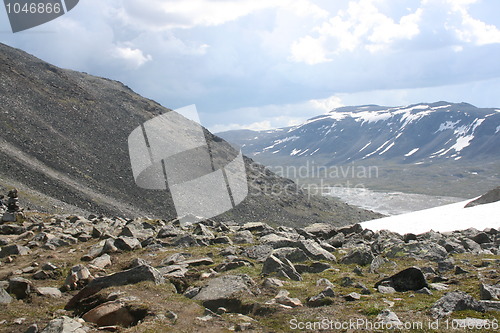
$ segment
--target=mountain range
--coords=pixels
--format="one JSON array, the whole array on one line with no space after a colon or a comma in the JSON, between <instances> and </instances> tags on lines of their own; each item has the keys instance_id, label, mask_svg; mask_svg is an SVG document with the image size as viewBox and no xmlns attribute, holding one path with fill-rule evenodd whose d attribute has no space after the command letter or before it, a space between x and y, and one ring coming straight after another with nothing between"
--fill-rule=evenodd
<instances>
[{"instance_id":1,"label":"mountain range","mask_svg":"<svg viewBox=\"0 0 500 333\"><path fill-rule=\"evenodd\" d=\"M241 146L245 154L267 165L302 165L314 163L321 166L332 167L350 165L375 165L381 168L402 169L434 178L442 173L461 178L476 176L476 180L484 185L470 193L464 190L462 194L468 196L482 193L492 186L491 182L498 179L500 156L500 108L479 108L466 103L451 103L442 101L434 103L423 103L398 107L371 105L340 107L295 126L263 131L236 130L217 134L235 144ZM453 194L454 190L450 189L447 195ZM470 187L464 183L464 189Z\"/></svg>"},{"instance_id":2,"label":"mountain range","mask_svg":"<svg viewBox=\"0 0 500 333\"><path fill-rule=\"evenodd\" d=\"M137 94L122 83L108 79L56 67L22 51L0 43L0 191L4 193L11 187L19 188L21 204L25 207L51 212L92 213L115 215L132 218L143 216L154 218L172 219L177 215L169 191L140 189L134 182L128 147L128 136L136 128L148 120L172 110ZM290 180L278 176L249 158L245 158L250 193L242 203L232 210L216 218L238 222L263 221L285 225L303 226L315 222L326 222L346 224L370 219L381 215L350 206L341 202L318 197L311 197ZM214 159L218 165L230 162L238 153L231 145L204 129L204 134Z\"/></svg>"}]
</instances>

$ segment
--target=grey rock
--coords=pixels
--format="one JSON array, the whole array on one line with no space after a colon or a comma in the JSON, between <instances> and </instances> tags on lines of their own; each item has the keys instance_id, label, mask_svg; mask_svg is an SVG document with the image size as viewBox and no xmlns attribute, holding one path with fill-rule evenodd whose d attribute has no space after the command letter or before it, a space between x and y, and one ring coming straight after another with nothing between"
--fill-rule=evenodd
<instances>
[{"instance_id":1,"label":"grey rock","mask_svg":"<svg viewBox=\"0 0 500 333\"><path fill-rule=\"evenodd\" d=\"M489 285L481 282L480 287L480 299L483 300L499 300L500 298L500 286L499 284L495 285Z\"/></svg>"},{"instance_id":2,"label":"grey rock","mask_svg":"<svg viewBox=\"0 0 500 333\"><path fill-rule=\"evenodd\" d=\"M18 225L2 224L0 224L0 235L20 235L26 232L26 228L22 226Z\"/></svg>"},{"instance_id":3,"label":"grey rock","mask_svg":"<svg viewBox=\"0 0 500 333\"><path fill-rule=\"evenodd\" d=\"M0 288L0 304L8 304L12 302L13 300L13 298L4 290L6 289Z\"/></svg>"},{"instance_id":4,"label":"grey rock","mask_svg":"<svg viewBox=\"0 0 500 333\"><path fill-rule=\"evenodd\" d=\"M295 268L300 274L305 273L319 273L332 268L333 267L329 264L321 262L314 262L308 265L298 264L297 265L296 263Z\"/></svg>"},{"instance_id":5,"label":"grey rock","mask_svg":"<svg viewBox=\"0 0 500 333\"><path fill-rule=\"evenodd\" d=\"M3 247L0 251L0 258L3 258L12 255L20 255L25 256L23 255L28 255L30 252L29 248L15 244L11 245L8 245Z\"/></svg>"},{"instance_id":6,"label":"grey rock","mask_svg":"<svg viewBox=\"0 0 500 333\"><path fill-rule=\"evenodd\" d=\"M308 226L304 228L304 231L322 239L328 239L334 236L338 233L335 226L325 223L315 223L313 224Z\"/></svg>"},{"instance_id":7,"label":"grey rock","mask_svg":"<svg viewBox=\"0 0 500 333\"><path fill-rule=\"evenodd\" d=\"M111 258L108 254L104 254L96 258L90 262L91 265L101 269L103 269L106 267L111 265Z\"/></svg>"},{"instance_id":8,"label":"grey rock","mask_svg":"<svg viewBox=\"0 0 500 333\"><path fill-rule=\"evenodd\" d=\"M462 245L457 242L451 240L447 240L441 244L446 250L447 252L452 253L462 253L466 252L466 251L463 245Z\"/></svg>"},{"instance_id":9,"label":"grey rock","mask_svg":"<svg viewBox=\"0 0 500 333\"><path fill-rule=\"evenodd\" d=\"M481 300L480 303L485 307L486 311L500 311L500 301L485 300Z\"/></svg>"},{"instance_id":10,"label":"grey rock","mask_svg":"<svg viewBox=\"0 0 500 333\"><path fill-rule=\"evenodd\" d=\"M212 239L215 237L213 233L208 229L208 227L201 223L197 223L193 231L193 234L211 239Z\"/></svg>"},{"instance_id":11,"label":"grey rock","mask_svg":"<svg viewBox=\"0 0 500 333\"><path fill-rule=\"evenodd\" d=\"M425 287L423 288L415 291L415 293L416 293L428 295L433 295L432 291L429 288Z\"/></svg>"},{"instance_id":12,"label":"grey rock","mask_svg":"<svg viewBox=\"0 0 500 333\"><path fill-rule=\"evenodd\" d=\"M210 310L215 311L220 307L224 307L231 312L239 312L241 309L241 304L240 295L254 295L257 291L253 292L252 289L257 290L253 281L248 275L226 275L210 280L206 286L202 287L200 291L192 299L202 301L203 305Z\"/></svg>"},{"instance_id":13,"label":"grey rock","mask_svg":"<svg viewBox=\"0 0 500 333\"><path fill-rule=\"evenodd\" d=\"M259 232L268 231L273 231L274 229L265 223L261 222L250 222L245 224L240 228L243 230L255 231Z\"/></svg>"},{"instance_id":14,"label":"grey rock","mask_svg":"<svg viewBox=\"0 0 500 333\"><path fill-rule=\"evenodd\" d=\"M250 244L254 243L254 238L251 232L252 231L246 230L236 232L233 236L233 242L236 244Z\"/></svg>"},{"instance_id":15,"label":"grey rock","mask_svg":"<svg viewBox=\"0 0 500 333\"><path fill-rule=\"evenodd\" d=\"M28 329L23 333L39 333L38 325L37 324L33 324L28 327Z\"/></svg>"},{"instance_id":16,"label":"grey rock","mask_svg":"<svg viewBox=\"0 0 500 333\"><path fill-rule=\"evenodd\" d=\"M211 240L211 244L227 244L232 245L233 243L231 239L227 236L220 236Z\"/></svg>"},{"instance_id":17,"label":"grey rock","mask_svg":"<svg viewBox=\"0 0 500 333\"><path fill-rule=\"evenodd\" d=\"M125 251L131 251L142 248L141 244L139 240L135 238L122 236L118 238L114 241L114 245L120 250Z\"/></svg>"},{"instance_id":18,"label":"grey rock","mask_svg":"<svg viewBox=\"0 0 500 333\"><path fill-rule=\"evenodd\" d=\"M344 299L347 301L354 301L362 299L360 294L355 292L352 292L347 295L344 296Z\"/></svg>"},{"instance_id":19,"label":"grey rock","mask_svg":"<svg viewBox=\"0 0 500 333\"><path fill-rule=\"evenodd\" d=\"M489 243L493 242L492 241L489 235L484 232L481 232L470 238L474 241L479 244Z\"/></svg>"},{"instance_id":20,"label":"grey rock","mask_svg":"<svg viewBox=\"0 0 500 333\"><path fill-rule=\"evenodd\" d=\"M298 243L297 242L297 241L291 239L274 233L270 233L260 238L261 245L262 244L271 246L274 249L285 247L296 247Z\"/></svg>"},{"instance_id":21,"label":"grey rock","mask_svg":"<svg viewBox=\"0 0 500 333\"><path fill-rule=\"evenodd\" d=\"M363 266L370 265L374 258L374 257L370 249L366 247L362 247L362 248L351 249L349 253L345 256L339 261L343 264L355 264Z\"/></svg>"},{"instance_id":22,"label":"grey rock","mask_svg":"<svg viewBox=\"0 0 500 333\"><path fill-rule=\"evenodd\" d=\"M388 278L382 280L376 283L375 288L384 283L394 288L396 291L401 292L411 290L418 290L428 286L427 282L424 275L420 269L416 267L410 267Z\"/></svg>"},{"instance_id":23,"label":"grey rock","mask_svg":"<svg viewBox=\"0 0 500 333\"><path fill-rule=\"evenodd\" d=\"M453 270L455 266L455 262L453 258L448 258L450 259L443 260L438 262L438 271L440 272L444 272Z\"/></svg>"},{"instance_id":24,"label":"grey rock","mask_svg":"<svg viewBox=\"0 0 500 333\"><path fill-rule=\"evenodd\" d=\"M391 294L396 292L396 291L393 287L381 285L379 285L378 287L377 285L377 289L380 293L387 294Z\"/></svg>"},{"instance_id":25,"label":"grey rock","mask_svg":"<svg viewBox=\"0 0 500 333\"><path fill-rule=\"evenodd\" d=\"M188 298L192 299L193 298L200 292L202 288L200 287L190 287L190 288L186 290L186 291L183 295Z\"/></svg>"},{"instance_id":26,"label":"grey rock","mask_svg":"<svg viewBox=\"0 0 500 333\"><path fill-rule=\"evenodd\" d=\"M370 266L369 272L372 273L376 273L379 268L384 264L389 262L389 260L381 256L378 256L374 258L371 263Z\"/></svg>"},{"instance_id":27,"label":"grey rock","mask_svg":"<svg viewBox=\"0 0 500 333\"><path fill-rule=\"evenodd\" d=\"M175 227L171 225L168 225L163 227L158 231L157 238L176 237L184 233L182 230Z\"/></svg>"},{"instance_id":28,"label":"grey rock","mask_svg":"<svg viewBox=\"0 0 500 333\"><path fill-rule=\"evenodd\" d=\"M302 279L301 275L298 273L291 262L284 257L282 261L273 255L271 255L265 260L262 271L262 274L270 274L275 273L279 276L297 281L301 281Z\"/></svg>"},{"instance_id":29,"label":"grey rock","mask_svg":"<svg viewBox=\"0 0 500 333\"><path fill-rule=\"evenodd\" d=\"M454 272L456 275L461 274L466 274L470 273L459 266L455 266L455 268Z\"/></svg>"},{"instance_id":30,"label":"grey rock","mask_svg":"<svg viewBox=\"0 0 500 333\"><path fill-rule=\"evenodd\" d=\"M57 288L49 287L39 287L38 289L37 287L37 292L42 296L57 298L61 297L62 295L61 291Z\"/></svg>"},{"instance_id":31,"label":"grey rock","mask_svg":"<svg viewBox=\"0 0 500 333\"><path fill-rule=\"evenodd\" d=\"M206 258L201 258L188 260L177 262L178 265L197 266L209 265L214 264L214 260L208 257L204 257Z\"/></svg>"},{"instance_id":32,"label":"grey rock","mask_svg":"<svg viewBox=\"0 0 500 333\"><path fill-rule=\"evenodd\" d=\"M165 281L161 274L154 268L148 265L142 265L130 269L112 274L107 276L95 278L67 303L65 310L73 309L80 300L96 293L103 289L113 286L122 286L132 284L134 284L145 281L151 281L157 284L163 284Z\"/></svg>"},{"instance_id":33,"label":"grey rock","mask_svg":"<svg viewBox=\"0 0 500 333\"><path fill-rule=\"evenodd\" d=\"M256 245L249 247L245 248L242 254L248 257L248 258L255 259L262 262L266 260L267 257L272 254L273 248L273 247L269 245Z\"/></svg>"},{"instance_id":34,"label":"grey rock","mask_svg":"<svg viewBox=\"0 0 500 333\"><path fill-rule=\"evenodd\" d=\"M75 320L64 315L63 317L52 320L49 323L40 333L85 333L88 331L82 324Z\"/></svg>"},{"instance_id":35,"label":"grey rock","mask_svg":"<svg viewBox=\"0 0 500 333\"><path fill-rule=\"evenodd\" d=\"M272 251L272 254L277 257L281 259L281 258L285 258L292 262L293 263L306 261L311 259L299 248L283 247L283 248L279 248Z\"/></svg>"},{"instance_id":36,"label":"grey rock","mask_svg":"<svg viewBox=\"0 0 500 333\"><path fill-rule=\"evenodd\" d=\"M331 238L326 241L327 243L336 248L338 248L342 247L345 241L345 235L342 233L338 233L338 234Z\"/></svg>"},{"instance_id":37,"label":"grey rock","mask_svg":"<svg viewBox=\"0 0 500 333\"><path fill-rule=\"evenodd\" d=\"M338 232L342 233L345 235L354 234L352 233L358 234L362 232L363 230L362 226L359 224L355 224L353 225L344 227L339 229Z\"/></svg>"},{"instance_id":38,"label":"grey rock","mask_svg":"<svg viewBox=\"0 0 500 333\"><path fill-rule=\"evenodd\" d=\"M9 285L7 289L9 293L14 295L17 299L25 299L29 297L31 293L36 292L36 289L32 283L32 282L26 279L18 277L14 277L10 279L9 280Z\"/></svg>"},{"instance_id":39,"label":"grey rock","mask_svg":"<svg viewBox=\"0 0 500 333\"><path fill-rule=\"evenodd\" d=\"M327 288L318 294L309 298L306 303L307 306L313 307L317 307L329 305L333 303L333 299L332 299L335 295L335 293L331 287L327 287Z\"/></svg>"},{"instance_id":40,"label":"grey rock","mask_svg":"<svg viewBox=\"0 0 500 333\"><path fill-rule=\"evenodd\" d=\"M396 314L388 309L383 309L377 316L375 321L382 322L388 326L395 327L402 325L402 323Z\"/></svg>"},{"instance_id":41,"label":"grey rock","mask_svg":"<svg viewBox=\"0 0 500 333\"><path fill-rule=\"evenodd\" d=\"M442 318L456 311L468 310L472 310L480 312L485 312L485 306L478 301L474 299L466 293L461 291L454 291L452 292L448 292L435 303L430 310L431 315L435 318Z\"/></svg>"},{"instance_id":42,"label":"grey rock","mask_svg":"<svg viewBox=\"0 0 500 333\"><path fill-rule=\"evenodd\" d=\"M386 254L388 258L400 258L408 256L423 259L434 261L438 261L446 259L448 257L448 253L445 248L436 243L431 242L427 241L421 242L400 243L395 245L389 248Z\"/></svg>"},{"instance_id":43,"label":"grey rock","mask_svg":"<svg viewBox=\"0 0 500 333\"><path fill-rule=\"evenodd\" d=\"M318 260L326 260L336 262L336 258L334 255L327 251L323 249L320 245L315 242L311 240L301 240L298 245L304 252L307 256L313 259Z\"/></svg>"},{"instance_id":44,"label":"grey rock","mask_svg":"<svg viewBox=\"0 0 500 333\"><path fill-rule=\"evenodd\" d=\"M83 286L89 282L93 278L88 269L84 265L80 264L79 265L73 266L67 276L63 285L63 289L68 290L74 290L79 288Z\"/></svg>"}]
</instances>

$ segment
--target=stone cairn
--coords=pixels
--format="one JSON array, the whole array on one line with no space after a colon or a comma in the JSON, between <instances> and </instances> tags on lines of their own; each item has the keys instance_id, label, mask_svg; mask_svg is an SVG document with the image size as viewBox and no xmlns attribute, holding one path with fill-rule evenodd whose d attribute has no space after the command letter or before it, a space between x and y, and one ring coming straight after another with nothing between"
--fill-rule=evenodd
<instances>
[{"instance_id":1,"label":"stone cairn","mask_svg":"<svg viewBox=\"0 0 500 333\"><path fill-rule=\"evenodd\" d=\"M17 189L11 189L7 195L8 198L5 204L2 200L4 197L3 195L0 199L0 209L4 211L3 215L0 222L16 222L24 217L22 211L24 210L20 208L19 202L18 193Z\"/></svg>"}]
</instances>

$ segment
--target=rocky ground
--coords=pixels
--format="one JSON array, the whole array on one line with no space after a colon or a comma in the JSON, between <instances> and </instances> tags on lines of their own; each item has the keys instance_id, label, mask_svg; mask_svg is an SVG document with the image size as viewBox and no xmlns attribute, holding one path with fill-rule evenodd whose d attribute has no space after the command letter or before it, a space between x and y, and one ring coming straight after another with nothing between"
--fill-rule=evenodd
<instances>
[{"instance_id":1,"label":"rocky ground","mask_svg":"<svg viewBox=\"0 0 500 333\"><path fill-rule=\"evenodd\" d=\"M314 331L350 332L391 330L428 332L497 331L500 314L500 231L493 229L481 231L473 229L453 233L398 234L386 231L373 232L356 225L341 228L326 224L315 224L304 228L274 227L258 222L241 225L230 222L206 221L191 225L181 225L178 220L171 221L95 216L58 216L28 211L24 222L0 224L0 332L83 332L106 331L131 332L219 332L240 331L263 332Z\"/></svg>"}]
</instances>

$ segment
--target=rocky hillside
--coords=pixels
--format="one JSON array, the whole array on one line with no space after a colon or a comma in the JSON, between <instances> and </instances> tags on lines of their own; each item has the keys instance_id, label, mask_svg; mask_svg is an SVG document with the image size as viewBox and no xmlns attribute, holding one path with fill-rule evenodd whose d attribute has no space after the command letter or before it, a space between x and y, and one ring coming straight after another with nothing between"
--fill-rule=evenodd
<instances>
[{"instance_id":1,"label":"rocky hillside","mask_svg":"<svg viewBox=\"0 0 500 333\"><path fill-rule=\"evenodd\" d=\"M171 219L176 216L171 197L167 191L144 190L136 186L133 178L127 144L128 135L145 121L170 110L135 93L121 83L73 71L57 68L22 51L0 44L0 189L4 192L11 187L18 187L24 206L52 212L66 212L86 214L90 212L130 217L147 216ZM234 220L240 222L260 220L284 225L302 226L319 221L346 224L367 220L380 215L351 207L342 203L315 197L309 197L289 180L277 176L252 160L246 159L250 194L243 203L220 218ZM229 161L237 152L226 142L206 131L205 135L215 157L222 161Z\"/></svg>"},{"instance_id":2,"label":"rocky hillside","mask_svg":"<svg viewBox=\"0 0 500 333\"><path fill-rule=\"evenodd\" d=\"M483 231L472 229L448 233L398 234L386 230L374 232L357 225L341 228L326 224L315 224L304 228L272 227L262 221L238 225L231 221L220 222L209 220L189 225L180 225L178 220L132 219L99 216L52 215L28 212L25 222L0 225L0 332L78 333L104 331L124 332L218 332L244 331L255 332L326 331L344 332L373 331L446 332L497 331L500 314L500 231L490 228Z\"/></svg>"}]
</instances>

